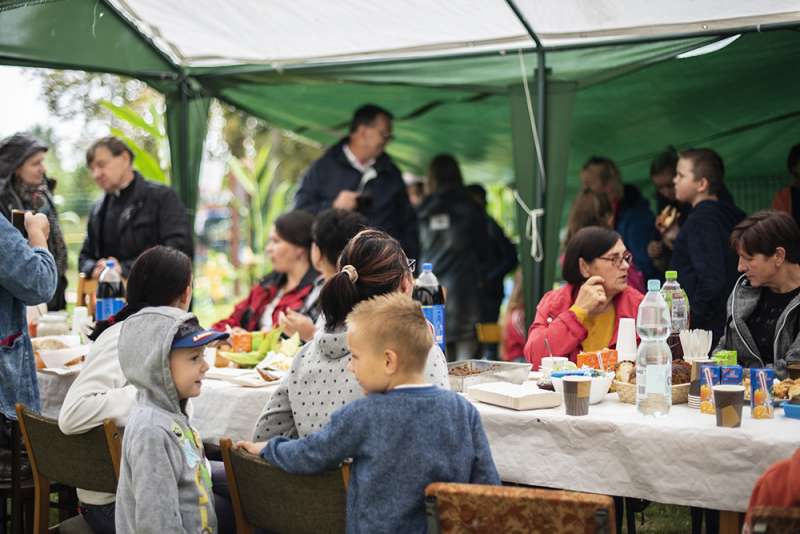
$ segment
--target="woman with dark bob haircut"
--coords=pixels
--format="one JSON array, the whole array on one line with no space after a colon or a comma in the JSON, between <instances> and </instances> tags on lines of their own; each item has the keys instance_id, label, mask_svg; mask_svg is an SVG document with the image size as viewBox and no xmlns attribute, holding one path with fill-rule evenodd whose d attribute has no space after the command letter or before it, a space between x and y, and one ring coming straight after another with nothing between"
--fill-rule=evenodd
<instances>
[{"instance_id":1,"label":"woman with dark bob haircut","mask_svg":"<svg viewBox=\"0 0 800 534\"><path fill-rule=\"evenodd\" d=\"M90 337L93 341L82 370L68 391L59 414L59 428L66 434L80 434L102 425L105 419L111 419L120 427L125 426L129 414L135 405L136 388L128 382L121 369L118 358L118 339L123 322L132 315L147 307L156 306L168 306L188 310L192 295L192 262L186 254L174 248L163 246L156 246L145 251L136 260L131 269L127 283L127 304L115 315L104 321L98 321ZM81 512L93 531L99 533L114 532L114 517L115 495L79 489L78 496L81 503Z\"/></svg>"},{"instance_id":2,"label":"woman with dark bob haircut","mask_svg":"<svg viewBox=\"0 0 800 534\"><path fill-rule=\"evenodd\" d=\"M612 230L595 225L578 230L568 243L565 252L562 272L567 284L545 294L537 307L535 319L530 327L524 351L525 358L538 368L542 357L550 355L566 356L575 361L578 351L590 351L616 347L618 324L620 318L635 318L643 295L628 285L628 273L632 259L631 253L627 251L619 234Z\"/></svg>"},{"instance_id":3,"label":"woman with dark bob haircut","mask_svg":"<svg viewBox=\"0 0 800 534\"><path fill-rule=\"evenodd\" d=\"M312 242L312 228L314 216L304 211L294 210L279 216L275 221L270 231L269 240L265 251L274 270L252 288L248 296L237 304L230 316L215 323L212 328L223 332L227 327L244 329L248 331L269 330L279 324L279 318L289 310L299 311L315 320L317 315L315 303L307 302L318 274L311 264L310 253Z\"/></svg>"},{"instance_id":4,"label":"woman with dark bob haircut","mask_svg":"<svg viewBox=\"0 0 800 534\"><path fill-rule=\"evenodd\" d=\"M782 379L787 373L787 366L793 364L800 365L800 228L789 214L765 209L746 218L733 229L731 236L731 244L739 256L738 271L742 273L728 299L726 310L726 329L715 350L737 350L740 365L748 367L774 367L778 376Z\"/></svg>"}]
</instances>

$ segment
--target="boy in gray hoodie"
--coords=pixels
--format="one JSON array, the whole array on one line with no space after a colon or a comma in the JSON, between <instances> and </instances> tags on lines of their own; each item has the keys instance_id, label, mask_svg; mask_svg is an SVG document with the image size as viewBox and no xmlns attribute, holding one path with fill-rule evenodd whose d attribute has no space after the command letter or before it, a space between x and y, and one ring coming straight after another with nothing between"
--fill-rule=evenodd
<instances>
[{"instance_id":1,"label":"boy in gray hoodie","mask_svg":"<svg viewBox=\"0 0 800 534\"><path fill-rule=\"evenodd\" d=\"M189 424L185 409L188 399L199 395L208 365L203 356L204 347L214 341L227 338L227 334L202 329L194 315L173 307L152 307L143 310L125 320L121 328L118 347L120 365L125 376L137 389L137 403L130 415L124 432L121 469L116 498L116 529L118 533L211 533L217 531L209 466L205 457L201 438Z\"/></svg>"}]
</instances>

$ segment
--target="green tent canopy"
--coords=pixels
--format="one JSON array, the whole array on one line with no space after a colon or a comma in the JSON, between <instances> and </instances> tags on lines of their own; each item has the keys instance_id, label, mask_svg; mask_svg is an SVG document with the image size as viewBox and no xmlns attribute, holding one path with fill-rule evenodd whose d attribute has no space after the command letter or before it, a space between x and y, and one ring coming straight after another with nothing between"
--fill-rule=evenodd
<instances>
[{"instance_id":1,"label":"green tent canopy","mask_svg":"<svg viewBox=\"0 0 800 534\"><path fill-rule=\"evenodd\" d=\"M35 0L0 0L0 64L107 72L139 78L165 94L174 186L190 209L194 207L210 98L217 98L276 125L327 145L344 135L353 109L367 101L381 105L395 113L395 137L389 152L404 168L420 172L435 153L450 152L462 161L468 181L501 181L514 187L528 207L545 209L539 221L545 261L538 265L532 260L530 235L522 239L520 250L530 295L539 295L553 282L565 207L579 187L578 172L589 155L607 155L618 162L625 181L648 187L649 160L664 147L710 146L726 161L727 177L740 204L751 210L760 206L784 177L786 152L800 140L800 73L793 66L800 55L800 12L791 0L762 3L733 0L721 6L684 0L643 3L632 0L588 3L577 0L452 2L409 1L366 4L354 0L322 4L309 0L282 2L195 0ZM540 175L533 130L538 127L546 178ZM526 215L520 210L519 228L525 234Z\"/></svg>"}]
</instances>

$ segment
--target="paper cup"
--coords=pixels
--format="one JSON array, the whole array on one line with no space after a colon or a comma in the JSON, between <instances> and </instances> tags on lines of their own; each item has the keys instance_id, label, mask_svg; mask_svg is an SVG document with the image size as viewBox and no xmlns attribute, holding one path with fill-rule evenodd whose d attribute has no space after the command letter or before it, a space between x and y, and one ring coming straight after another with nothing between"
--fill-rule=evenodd
<instances>
[{"instance_id":1,"label":"paper cup","mask_svg":"<svg viewBox=\"0 0 800 534\"><path fill-rule=\"evenodd\" d=\"M632 361L636 360L637 349L636 342L635 320L632 318L621 318L619 321L617 343L616 348L618 352L618 357L619 361L627 360Z\"/></svg>"},{"instance_id":2,"label":"paper cup","mask_svg":"<svg viewBox=\"0 0 800 534\"><path fill-rule=\"evenodd\" d=\"M738 385L714 385L713 392L716 415L717 427L737 428L741 426L742 412L742 408L744 401L744 386Z\"/></svg>"},{"instance_id":3,"label":"paper cup","mask_svg":"<svg viewBox=\"0 0 800 534\"><path fill-rule=\"evenodd\" d=\"M563 379L564 402L567 415L578 416L588 415L592 379L590 377L582 376L564 376Z\"/></svg>"}]
</instances>

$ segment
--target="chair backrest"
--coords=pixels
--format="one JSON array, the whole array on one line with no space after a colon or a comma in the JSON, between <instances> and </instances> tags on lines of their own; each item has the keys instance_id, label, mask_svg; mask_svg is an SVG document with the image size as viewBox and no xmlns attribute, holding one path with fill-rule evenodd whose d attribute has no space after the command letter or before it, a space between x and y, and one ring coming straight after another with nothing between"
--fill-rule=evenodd
<instances>
[{"instance_id":1,"label":"chair backrest","mask_svg":"<svg viewBox=\"0 0 800 534\"><path fill-rule=\"evenodd\" d=\"M99 492L115 493L118 480L122 434L111 421L106 421L102 427L97 427L86 433L75 435L65 435L60 431L57 421L37 414L18 403L17 408L18 419L25 442L34 475L41 476L51 482L59 482L66 485Z\"/></svg>"},{"instance_id":2,"label":"chair backrest","mask_svg":"<svg viewBox=\"0 0 800 534\"><path fill-rule=\"evenodd\" d=\"M426 489L426 503L428 518L428 532L441 534L491 532L513 532L563 534L579 532L583 533L614 534L615 530L613 498L609 496L532 488L448 483L432 483Z\"/></svg>"},{"instance_id":3,"label":"chair backrest","mask_svg":"<svg viewBox=\"0 0 800 534\"><path fill-rule=\"evenodd\" d=\"M318 533L340 533L345 531L346 503L346 482L348 474L346 469L331 471L317 475L293 475L267 463L263 459L233 447L229 439L222 439L220 445L228 481L238 534L252 533L254 527L285 534Z\"/></svg>"},{"instance_id":4,"label":"chair backrest","mask_svg":"<svg viewBox=\"0 0 800 534\"><path fill-rule=\"evenodd\" d=\"M94 316L95 312L96 298L96 292L98 284L97 280L86 276L84 273L80 273L79 276L76 294L77 299L76 306L83 306L88 307L89 315Z\"/></svg>"},{"instance_id":5,"label":"chair backrest","mask_svg":"<svg viewBox=\"0 0 800 534\"><path fill-rule=\"evenodd\" d=\"M777 507L760 507L754 507L751 513L751 524L753 534L795 534L800 532L800 507L787 508Z\"/></svg>"},{"instance_id":6,"label":"chair backrest","mask_svg":"<svg viewBox=\"0 0 800 534\"><path fill-rule=\"evenodd\" d=\"M476 328L477 338L479 343L488 344L497 344L501 342L502 336L502 327L497 323L477 323Z\"/></svg>"}]
</instances>

